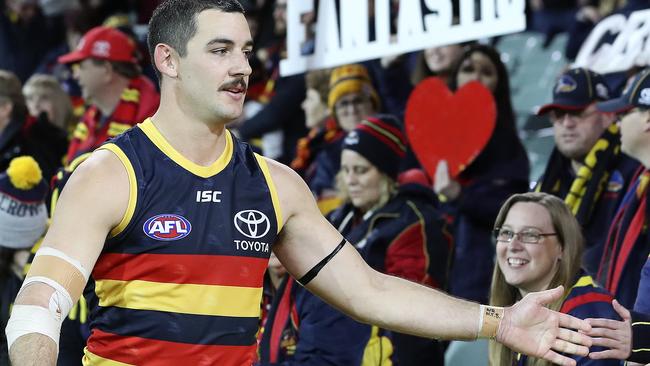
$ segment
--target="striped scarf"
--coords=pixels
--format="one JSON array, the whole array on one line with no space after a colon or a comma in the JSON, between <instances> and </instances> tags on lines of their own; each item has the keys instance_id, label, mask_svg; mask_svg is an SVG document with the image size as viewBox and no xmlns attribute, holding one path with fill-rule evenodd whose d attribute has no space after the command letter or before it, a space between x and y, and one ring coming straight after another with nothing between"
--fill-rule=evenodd
<instances>
[{"instance_id":1,"label":"striped scarf","mask_svg":"<svg viewBox=\"0 0 650 366\"><path fill-rule=\"evenodd\" d=\"M328 118L324 127L316 127L310 130L309 134L305 137L301 138L297 143L296 156L291 163L291 167L297 172L303 176L320 150L325 146L343 137L345 133L333 118Z\"/></svg>"},{"instance_id":2,"label":"striped scarf","mask_svg":"<svg viewBox=\"0 0 650 366\"><path fill-rule=\"evenodd\" d=\"M147 95L143 106L143 93L151 94L153 85L147 78L139 77L132 80L122 94L119 102L111 115L107 117L105 123L101 122L102 118L101 113L97 107L92 105L88 108L74 130L66 158L66 164L70 163L77 157L85 153L91 152L108 139L116 136L122 133L152 114L158 103L157 96L152 110L152 102L151 97ZM149 110L152 112L143 114L144 110Z\"/></svg>"},{"instance_id":3,"label":"striped scarf","mask_svg":"<svg viewBox=\"0 0 650 366\"><path fill-rule=\"evenodd\" d=\"M620 151L620 138L619 129L616 124L612 124L595 144L585 158L564 199L574 215L581 225L589 223L595 205L598 201L609 179L610 172L615 168ZM563 184L561 177L562 172L568 163L567 159L555 148L551 156L542 180L537 185L534 191L558 194Z\"/></svg>"},{"instance_id":4,"label":"striped scarf","mask_svg":"<svg viewBox=\"0 0 650 366\"><path fill-rule=\"evenodd\" d=\"M644 228L646 222L647 200L647 188L650 181L650 172L641 167L634 178L634 184L627 192L613 221L609 232L597 277L599 281L605 285L606 289L613 294L617 292L624 269L636 243Z\"/></svg>"}]
</instances>

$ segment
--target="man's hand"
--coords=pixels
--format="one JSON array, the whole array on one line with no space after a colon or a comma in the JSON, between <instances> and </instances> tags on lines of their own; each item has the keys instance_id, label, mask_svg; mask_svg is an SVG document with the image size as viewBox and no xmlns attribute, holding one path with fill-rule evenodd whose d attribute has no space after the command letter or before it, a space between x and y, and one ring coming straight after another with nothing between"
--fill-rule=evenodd
<instances>
[{"instance_id":1,"label":"man's hand","mask_svg":"<svg viewBox=\"0 0 650 366\"><path fill-rule=\"evenodd\" d=\"M576 365L576 361L557 352L586 356L592 343L591 338L585 334L581 334L577 331L588 332L592 329L587 322L569 315L560 313L548 309L544 306L560 299L563 294L563 287L559 286L555 289L529 294L513 306L505 309L504 316L497 333L497 341L515 351L539 358L561 365L571 366Z\"/></svg>"},{"instance_id":2,"label":"man's hand","mask_svg":"<svg viewBox=\"0 0 650 366\"><path fill-rule=\"evenodd\" d=\"M613 300L612 304L617 313L622 317L622 321L607 319L585 319L592 327L592 331L585 333L593 338L593 345L605 347L610 349L603 351L590 353L589 357L593 359L614 359L625 360L631 355L632 340L631 315L629 311L619 304L617 300Z\"/></svg>"}]
</instances>

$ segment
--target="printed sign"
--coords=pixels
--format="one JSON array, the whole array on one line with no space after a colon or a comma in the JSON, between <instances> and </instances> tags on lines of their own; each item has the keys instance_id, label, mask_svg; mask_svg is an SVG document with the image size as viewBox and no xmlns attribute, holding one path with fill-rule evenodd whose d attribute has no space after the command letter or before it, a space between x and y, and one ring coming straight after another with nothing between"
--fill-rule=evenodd
<instances>
[{"instance_id":1,"label":"printed sign","mask_svg":"<svg viewBox=\"0 0 650 366\"><path fill-rule=\"evenodd\" d=\"M583 44L573 66L588 68L596 72L603 74L628 70L634 66L650 66L650 9L633 12L628 18L621 14L615 14L604 19L597 24Z\"/></svg>"},{"instance_id":2,"label":"printed sign","mask_svg":"<svg viewBox=\"0 0 650 366\"><path fill-rule=\"evenodd\" d=\"M414 51L426 48L463 42L521 31L525 29L525 0L459 0L458 19L453 19L454 10L451 0L399 0L394 28L396 33L391 32L391 0L366 0L340 1L340 8L337 9L335 0L320 0L317 10L314 0L296 0L287 2L287 58L280 61L280 71L282 76L286 76L301 73L307 70L325 68ZM305 24L302 20L311 18L302 16L316 10L317 16L311 32L310 24ZM314 42L313 52L306 54L303 45L310 40ZM374 27L374 32L370 31L371 23ZM369 8L374 2L374 9Z\"/></svg>"}]
</instances>

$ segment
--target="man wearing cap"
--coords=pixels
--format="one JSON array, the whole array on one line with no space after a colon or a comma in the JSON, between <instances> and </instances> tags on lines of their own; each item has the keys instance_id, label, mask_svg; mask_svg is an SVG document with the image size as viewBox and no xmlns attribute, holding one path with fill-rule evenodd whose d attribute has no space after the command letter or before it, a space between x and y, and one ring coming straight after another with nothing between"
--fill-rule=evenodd
<instances>
[{"instance_id":1,"label":"man wearing cap","mask_svg":"<svg viewBox=\"0 0 650 366\"><path fill-rule=\"evenodd\" d=\"M642 165L637 171L623 199L616 215L611 223L601 262L598 271L598 279L619 301L625 308L631 308L637 299L637 292L641 298L637 305L643 304L647 301L650 278L641 282L647 288L638 293L642 269L650 252L650 237L647 230L648 220L648 202L647 187L650 180L650 113L650 69L645 69L635 77L618 98L597 104L597 109L601 112L612 115L617 114L620 122L622 151L639 160ZM650 275L647 269L644 273Z\"/></svg>"},{"instance_id":2,"label":"man wearing cap","mask_svg":"<svg viewBox=\"0 0 650 366\"><path fill-rule=\"evenodd\" d=\"M584 68L577 68L566 71L558 80L554 88L552 103L544 106L539 110L538 115L548 114L553 126L555 146L542 177L538 181L535 190L550 193L564 199L582 226L586 241L586 248L583 258L583 264L590 274L595 276L602 256L603 244L607 235L607 230L626 189L639 164L620 152L620 140L618 128L613 122L613 117L597 113L595 103L609 98L609 90L600 75Z\"/></svg>"},{"instance_id":3,"label":"man wearing cap","mask_svg":"<svg viewBox=\"0 0 650 366\"><path fill-rule=\"evenodd\" d=\"M86 33L74 51L62 56L57 60L61 63L74 65L74 76L81 86L83 97L89 105L76 128L66 156L68 164L81 155L91 152L109 138L116 136L154 113L159 103L159 96L153 83L142 74L138 64L136 43L125 34L113 28L101 26L92 29Z\"/></svg>"}]
</instances>

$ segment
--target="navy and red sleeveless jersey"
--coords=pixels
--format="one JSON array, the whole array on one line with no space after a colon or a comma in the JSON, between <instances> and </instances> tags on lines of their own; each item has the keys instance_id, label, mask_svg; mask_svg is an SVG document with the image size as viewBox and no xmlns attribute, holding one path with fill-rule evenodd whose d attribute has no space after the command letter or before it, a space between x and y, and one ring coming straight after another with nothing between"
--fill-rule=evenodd
<instances>
[{"instance_id":1,"label":"navy and red sleeveless jersey","mask_svg":"<svg viewBox=\"0 0 650 366\"><path fill-rule=\"evenodd\" d=\"M101 147L116 154L127 170L130 182L129 205L121 223L112 230L92 273L97 300L91 314L91 333L84 356L84 365L251 365L255 355L263 278L272 246L282 223L277 194L265 161L226 131L226 150L215 163L207 167L196 165L182 156L161 135L149 119Z\"/></svg>"}]
</instances>

